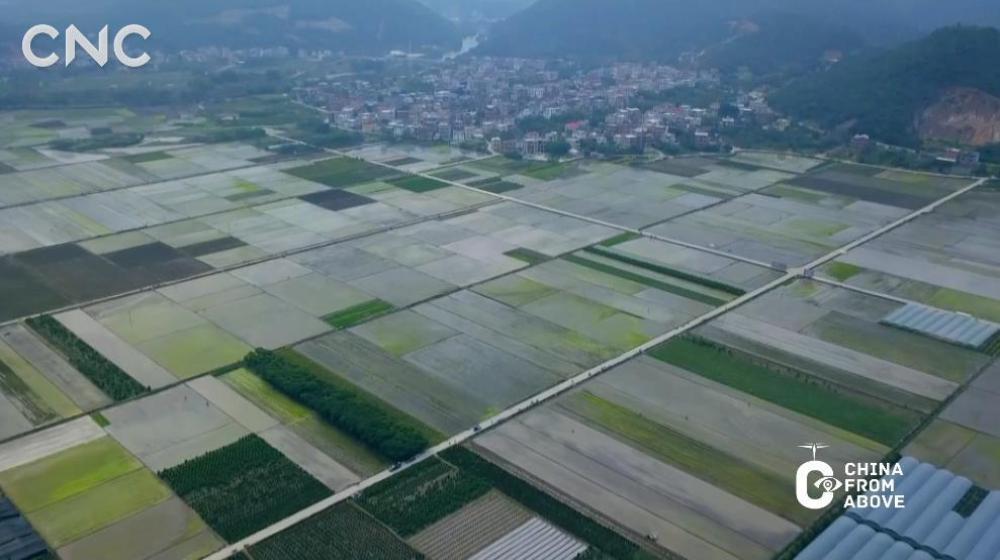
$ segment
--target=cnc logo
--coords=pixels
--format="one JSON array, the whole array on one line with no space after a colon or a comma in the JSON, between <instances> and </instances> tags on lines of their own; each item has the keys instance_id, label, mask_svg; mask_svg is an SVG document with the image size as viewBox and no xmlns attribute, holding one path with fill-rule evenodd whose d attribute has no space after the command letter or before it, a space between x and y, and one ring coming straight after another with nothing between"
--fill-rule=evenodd
<instances>
[{"instance_id":1,"label":"cnc logo","mask_svg":"<svg viewBox=\"0 0 1000 560\"><path fill-rule=\"evenodd\" d=\"M64 62L67 67L75 61L78 46L100 67L104 67L109 61L109 29L106 24L98 33L97 45L93 44L75 25L71 25L65 30L64 43ZM24 34L22 41L22 52L26 60L32 65L39 68L48 68L58 63L61 57L50 49L49 54L42 56L36 53L35 46L36 38L43 35L55 40L59 38L61 32L50 25L40 24L32 27ZM118 62L129 68L140 68L149 62L150 56L145 52L132 57L125 51L125 41L132 36L137 36L143 40L148 39L152 34L146 27L136 24L130 24L123 27L115 34L113 42L113 53Z\"/></svg>"},{"instance_id":2,"label":"cnc logo","mask_svg":"<svg viewBox=\"0 0 1000 560\"><path fill-rule=\"evenodd\" d=\"M905 509L905 497L895 492L895 482L903 476L902 466L898 463L845 463L841 478L837 478L833 466L816 458L817 451L829 447L825 445L812 443L798 446L812 451L812 460L803 463L796 472L796 498L803 507L814 510L824 509L832 504L836 496L837 491L842 489L846 494L844 508Z\"/></svg>"}]
</instances>

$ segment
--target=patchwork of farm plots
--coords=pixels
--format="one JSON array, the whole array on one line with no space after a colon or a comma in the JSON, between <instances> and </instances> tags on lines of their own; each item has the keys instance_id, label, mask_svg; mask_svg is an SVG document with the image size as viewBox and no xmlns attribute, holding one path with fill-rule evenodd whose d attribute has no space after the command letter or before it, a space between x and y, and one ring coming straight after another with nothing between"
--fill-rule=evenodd
<instances>
[{"instance_id":1,"label":"patchwork of farm plots","mask_svg":"<svg viewBox=\"0 0 1000 560\"><path fill-rule=\"evenodd\" d=\"M982 186L941 206L934 212L923 216L882 237L853 250L820 271L825 275L839 281L944 309L970 314L984 320L1000 323L1000 235L1000 188Z\"/></svg>"},{"instance_id":2,"label":"patchwork of farm plots","mask_svg":"<svg viewBox=\"0 0 1000 560\"><path fill-rule=\"evenodd\" d=\"M143 387L155 389L236 364L254 347L275 349L355 325L362 321L528 267L529 262L553 258L612 236L615 231L576 220L503 203L444 220L436 220L222 272L59 313L57 321ZM0 330L0 399L0 411L5 419L2 437L10 437L49 422L103 406L110 400L23 326L13 325ZM301 427L304 437L323 428L315 426L315 418L298 417L287 421ZM251 381L246 388L235 375L234 385L253 393ZM362 472L370 472L372 461L361 461Z\"/></svg>"},{"instance_id":3,"label":"patchwork of farm plots","mask_svg":"<svg viewBox=\"0 0 1000 560\"><path fill-rule=\"evenodd\" d=\"M448 148L365 146L350 153L390 167L350 158L275 161L251 146L223 144L212 147L123 152L95 161L34 165L23 147L0 150L13 186L0 206L0 293L0 321L76 305L69 310L0 327L0 462L0 490L61 558L190 558L203 556L254 533L537 394L781 278L781 272L749 262L805 263L966 185L961 181L751 151L724 158L677 158L628 167L605 163L559 163L483 158ZM803 441L826 442L825 460L833 464L881 459L914 433L956 391L975 380L906 450L989 485L996 480L1000 437L992 404L1000 391L991 346L963 347L887 321L910 299L991 319L995 271L996 192L973 192L843 257L819 274L891 294L882 297L806 279L787 283L476 438L472 449L454 447L250 548L252 558L577 558L644 559L646 551L563 503L572 504L658 554L710 559L764 559L779 552L819 516L798 506L791 491ZM627 228L641 228L718 251L694 250L443 183L451 180ZM954 269L961 285L942 283L933 267ZM59 187L19 200L35 180ZM106 167L121 175L100 181Z\"/></svg>"},{"instance_id":4,"label":"patchwork of farm plots","mask_svg":"<svg viewBox=\"0 0 1000 560\"><path fill-rule=\"evenodd\" d=\"M68 140L91 137L94 130L138 131L145 132L162 126L164 118L153 115L141 115L124 108L104 108L68 109L54 111L44 110L6 111L0 115L0 162L16 170L22 170L48 166L75 155L63 152L46 154L47 150L37 147L55 140Z\"/></svg>"},{"instance_id":5,"label":"patchwork of farm plots","mask_svg":"<svg viewBox=\"0 0 1000 560\"><path fill-rule=\"evenodd\" d=\"M16 324L0 328L0 441L52 422L77 415L83 410L91 410L107 404L111 401L88 380L24 326Z\"/></svg>"},{"instance_id":6,"label":"patchwork of farm plots","mask_svg":"<svg viewBox=\"0 0 1000 560\"><path fill-rule=\"evenodd\" d=\"M596 558L644 559L648 557L633 544L576 512L551 497L464 449L452 449L438 458L433 458L365 491L354 501L341 504L251 547L249 553L264 560L298 558L303 560L408 559L423 557L443 560L513 558L533 560L571 560L586 552Z\"/></svg>"},{"instance_id":7,"label":"patchwork of farm plots","mask_svg":"<svg viewBox=\"0 0 1000 560\"><path fill-rule=\"evenodd\" d=\"M952 319L969 323L973 317L982 325L1000 323L1000 255L997 232L1000 228L1000 193L995 186L983 185L882 237L853 250L820 271L826 277L868 290L958 314ZM1000 419L996 417L997 369L995 365L977 379L906 449L907 453L951 470L986 487L1000 487L1000 433L995 429ZM977 349L981 353L997 355L997 339L995 334ZM928 322L928 335L941 335L933 322ZM925 343L932 347L941 347L941 343L934 340ZM986 358L977 356L976 364L981 364ZM950 332L951 337L960 337L960 333Z\"/></svg>"},{"instance_id":8,"label":"patchwork of farm plots","mask_svg":"<svg viewBox=\"0 0 1000 560\"><path fill-rule=\"evenodd\" d=\"M1000 362L995 362L978 377L905 449L905 453L948 469L956 474L967 478L984 488L1000 488L1000 409L996 406L1000 395Z\"/></svg>"},{"instance_id":9,"label":"patchwork of farm plots","mask_svg":"<svg viewBox=\"0 0 1000 560\"><path fill-rule=\"evenodd\" d=\"M84 559L185 558L202 556L220 547L222 542L205 524L200 517L172 493L169 488L137 459L89 419L83 419L54 430L3 446L4 459L0 465L0 483L7 495L49 545L63 559Z\"/></svg>"},{"instance_id":10,"label":"patchwork of farm plots","mask_svg":"<svg viewBox=\"0 0 1000 560\"><path fill-rule=\"evenodd\" d=\"M0 289L15 296L0 302L0 321L195 275L268 257L495 202L491 197L441 183L412 185L404 175L353 160L335 159L313 164L294 162L207 175L197 178L143 185L125 190L0 210L0 252L12 253L0 259Z\"/></svg>"},{"instance_id":11,"label":"patchwork of farm plots","mask_svg":"<svg viewBox=\"0 0 1000 560\"><path fill-rule=\"evenodd\" d=\"M442 145L431 147L399 144L391 145L374 144L344 151L346 155L399 168L412 173L420 173L446 165L452 165L476 159L483 159L482 155L463 151L447 145Z\"/></svg>"},{"instance_id":12,"label":"patchwork of farm plots","mask_svg":"<svg viewBox=\"0 0 1000 560\"><path fill-rule=\"evenodd\" d=\"M142 184L205 175L229 169L252 166L254 159L268 156L267 152L247 145L235 144L219 144L221 145L169 148L139 155L101 156L75 156L83 161L66 161L47 167L3 174L4 187L0 192L0 208L23 205L58 198L62 199L109 191L115 191ZM16 214L7 213L11 218Z\"/></svg>"},{"instance_id":13,"label":"patchwork of farm plots","mask_svg":"<svg viewBox=\"0 0 1000 560\"><path fill-rule=\"evenodd\" d=\"M573 163L567 164L527 161L515 162L498 157L450 167L432 174L443 179L456 181L488 191L502 193L515 198L630 228L643 228L794 177L790 172L756 168L750 170L728 166L719 161L690 158L657 162L646 167L629 167L605 163Z\"/></svg>"},{"instance_id":14,"label":"patchwork of farm plots","mask_svg":"<svg viewBox=\"0 0 1000 560\"><path fill-rule=\"evenodd\" d=\"M475 439L476 445L636 535L653 535L660 546L688 558L771 558L817 517L797 504L792 493L794 474L802 459L796 441L821 441L829 445L823 458L838 470L844 462L877 461L896 446L965 381L991 362L987 355L879 323L880 319L900 303L802 280L777 289L590 382L555 401Z\"/></svg>"},{"instance_id":15,"label":"patchwork of farm plots","mask_svg":"<svg viewBox=\"0 0 1000 560\"><path fill-rule=\"evenodd\" d=\"M830 164L803 175L785 178L776 184L705 210L686 215L651 228L650 232L686 242L710 247L760 262L799 265L807 263L941 198L967 185L969 181L943 178L843 164Z\"/></svg>"},{"instance_id":16,"label":"patchwork of farm plots","mask_svg":"<svg viewBox=\"0 0 1000 560\"><path fill-rule=\"evenodd\" d=\"M624 352L773 279L775 272L763 269L751 271L746 265L685 250L673 251L647 239L634 239L609 248L589 248L534 266L354 327L307 341L295 348L310 358L443 433L462 431L516 402Z\"/></svg>"}]
</instances>

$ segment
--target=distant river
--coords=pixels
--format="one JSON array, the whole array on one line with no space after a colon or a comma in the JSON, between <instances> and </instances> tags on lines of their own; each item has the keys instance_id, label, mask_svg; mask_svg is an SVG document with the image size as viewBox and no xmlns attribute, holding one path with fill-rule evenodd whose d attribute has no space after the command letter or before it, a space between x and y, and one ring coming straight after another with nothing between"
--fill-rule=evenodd
<instances>
[{"instance_id":1,"label":"distant river","mask_svg":"<svg viewBox=\"0 0 1000 560\"><path fill-rule=\"evenodd\" d=\"M479 35L465 37L463 40L462 45L460 50L446 54L444 57L445 60L450 60L467 53L475 48L479 45Z\"/></svg>"}]
</instances>

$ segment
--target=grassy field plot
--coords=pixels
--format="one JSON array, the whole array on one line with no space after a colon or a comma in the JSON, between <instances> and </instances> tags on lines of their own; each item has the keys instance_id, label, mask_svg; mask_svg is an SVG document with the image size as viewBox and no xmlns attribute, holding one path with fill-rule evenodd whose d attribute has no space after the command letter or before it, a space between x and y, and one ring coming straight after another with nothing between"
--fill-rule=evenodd
<instances>
[{"instance_id":1,"label":"grassy field plot","mask_svg":"<svg viewBox=\"0 0 1000 560\"><path fill-rule=\"evenodd\" d=\"M23 417L35 426L77 414L81 411L63 392L0 337L0 393L13 403Z\"/></svg>"},{"instance_id":2,"label":"grassy field plot","mask_svg":"<svg viewBox=\"0 0 1000 560\"><path fill-rule=\"evenodd\" d=\"M225 545L181 499L173 497L89 535L59 549L59 556L65 560L86 560L94 558L105 560L129 560L147 557L180 558L211 553Z\"/></svg>"},{"instance_id":3,"label":"grassy field plot","mask_svg":"<svg viewBox=\"0 0 1000 560\"><path fill-rule=\"evenodd\" d=\"M322 452L355 473L362 476L370 476L386 467L388 463L347 434L335 428L318 416L315 412L287 397L262 379L246 369L240 369L221 376L226 384L232 387L240 394Z\"/></svg>"},{"instance_id":4,"label":"grassy field plot","mask_svg":"<svg viewBox=\"0 0 1000 560\"><path fill-rule=\"evenodd\" d=\"M455 389L431 378L414 365L394 356L375 345L349 332L339 332L295 346L295 350L314 362L322 365L327 380L353 386L424 424L444 433L452 433L477 420L482 412L469 404L466 397Z\"/></svg>"},{"instance_id":5,"label":"grassy field plot","mask_svg":"<svg viewBox=\"0 0 1000 560\"><path fill-rule=\"evenodd\" d=\"M788 478L802 461L798 450L782 448L781 442L790 439L814 439L836 443L837 449L828 453L826 460L835 465L861 457L880 457L888 447L847 431L792 411L651 357L643 357L616 368L607 377L586 386L585 391L641 415L645 419L705 445L732 455L761 472ZM632 437L633 442L643 445L643 437ZM730 411L724 415L716 414L719 409Z\"/></svg>"},{"instance_id":6,"label":"grassy field plot","mask_svg":"<svg viewBox=\"0 0 1000 560\"><path fill-rule=\"evenodd\" d=\"M700 179L688 179L638 167L621 166L608 163L571 163L521 162L520 166L537 165L538 169L516 169L517 165L493 163L495 159L486 161L484 169L499 173L508 181L524 186L507 194L518 199L551 207L626 227L641 228L714 204L730 196L726 189L714 196L703 194L712 188L707 184L698 193L669 185L690 182L698 187Z\"/></svg>"},{"instance_id":7,"label":"grassy field plot","mask_svg":"<svg viewBox=\"0 0 1000 560\"><path fill-rule=\"evenodd\" d=\"M556 162L551 162L524 160L515 160L499 156L493 158L472 162L470 166L488 171L507 175L514 174L522 175L544 181L554 180L562 176L571 166Z\"/></svg>"},{"instance_id":8,"label":"grassy field plot","mask_svg":"<svg viewBox=\"0 0 1000 560\"><path fill-rule=\"evenodd\" d=\"M221 536L232 543L327 496L331 491L262 440L256 436L248 436L230 445L160 473L161 477Z\"/></svg>"},{"instance_id":9,"label":"grassy field plot","mask_svg":"<svg viewBox=\"0 0 1000 560\"><path fill-rule=\"evenodd\" d=\"M393 310L393 306L390 304L381 300L374 299L328 315L323 319L331 326L338 329L344 329L349 328L371 319L390 312Z\"/></svg>"},{"instance_id":10,"label":"grassy field plot","mask_svg":"<svg viewBox=\"0 0 1000 560\"><path fill-rule=\"evenodd\" d=\"M301 345L298 349L335 373L446 434L469 426L503 408L626 349L631 348L706 310L702 304L641 284L556 259L496 280L354 327L349 332L328 335Z\"/></svg>"},{"instance_id":11,"label":"grassy field plot","mask_svg":"<svg viewBox=\"0 0 1000 560\"><path fill-rule=\"evenodd\" d=\"M82 374L70 365L67 361L40 338L33 333L23 324L15 324L0 329L0 339L9 344L14 351L43 375L64 394L72 400L81 411L91 410L109 404L111 400Z\"/></svg>"},{"instance_id":12,"label":"grassy field plot","mask_svg":"<svg viewBox=\"0 0 1000 560\"><path fill-rule=\"evenodd\" d=\"M925 215L849 253L826 267L826 274L835 275L836 268L850 267L857 272L845 280L853 285L952 311L967 313L985 320L1000 321L1000 285L994 280L996 268L1000 265L990 234L998 227L996 217L1000 207L1000 192L985 190L981 186L945 204L933 213Z\"/></svg>"},{"instance_id":13,"label":"grassy field plot","mask_svg":"<svg viewBox=\"0 0 1000 560\"><path fill-rule=\"evenodd\" d=\"M841 313L833 312L810 327L809 333L821 339L856 351L875 356L955 382L960 383L989 363L989 358L981 353L883 325L865 321Z\"/></svg>"},{"instance_id":14,"label":"grassy field plot","mask_svg":"<svg viewBox=\"0 0 1000 560\"><path fill-rule=\"evenodd\" d=\"M151 469L158 471L172 467L230 444L247 435L248 431L189 387L179 386L107 411L102 414L109 424L105 429L117 440L139 458Z\"/></svg>"},{"instance_id":15,"label":"grassy field plot","mask_svg":"<svg viewBox=\"0 0 1000 560\"><path fill-rule=\"evenodd\" d=\"M589 392L582 392L565 401L563 406L629 444L665 462L675 466L731 493L805 527L815 519L815 514L800 507L796 501L783 490L789 483L788 477L757 468L745 461L703 443L683 433L658 423L627 407Z\"/></svg>"},{"instance_id":16,"label":"grassy field plot","mask_svg":"<svg viewBox=\"0 0 1000 560\"><path fill-rule=\"evenodd\" d=\"M50 545L57 548L77 540L105 527L138 513L170 498L170 490L148 470L140 469L114 479L83 493L78 494L31 513L28 517Z\"/></svg>"},{"instance_id":17,"label":"grassy field plot","mask_svg":"<svg viewBox=\"0 0 1000 560\"><path fill-rule=\"evenodd\" d=\"M800 531L797 526L683 471L644 454L585 424L550 409L539 409L478 438L475 443L543 484L568 497L588 511L592 511L637 534L657 536L650 544L690 558L722 559L743 558L769 558Z\"/></svg>"},{"instance_id":18,"label":"grassy field plot","mask_svg":"<svg viewBox=\"0 0 1000 560\"><path fill-rule=\"evenodd\" d=\"M178 378L184 379L237 363L252 347L209 320L206 316L227 327L234 326L233 313L248 318L249 322L240 326L242 335L250 337L261 324L255 318L260 306L249 305L240 310L235 304L204 310L204 317L156 292L116 300L90 308L88 312L100 323L136 349ZM274 318L279 321L285 318L279 313ZM285 311L284 306L276 311Z\"/></svg>"},{"instance_id":19,"label":"grassy field plot","mask_svg":"<svg viewBox=\"0 0 1000 560\"><path fill-rule=\"evenodd\" d=\"M391 169L370 164L358 159L348 158L334 158L305 166L285 170L285 172L306 180L317 182L333 188L342 188L373 181L396 175L399 173Z\"/></svg>"},{"instance_id":20,"label":"grassy field plot","mask_svg":"<svg viewBox=\"0 0 1000 560\"><path fill-rule=\"evenodd\" d=\"M895 444L919 423L921 417L885 402L880 406L854 397L845 389L817 383L801 372L787 371L699 338L687 337L672 340L650 352L651 356L767 401L891 446Z\"/></svg>"},{"instance_id":21,"label":"grassy field plot","mask_svg":"<svg viewBox=\"0 0 1000 560\"><path fill-rule=\"evenodd\" d=\"M412 560L423 559L422 555L410 547L391 532L350 503L344 503L329 509L251 548L251 553L256 560L284 560L290 558L301 560Z\"/></svg>"},{"instance_id":22,"label":"grassy field plot","mask_svg":"<svg viewBox=\"0 0 1000 560\"><path fill-rule=\"evenodd\" d=\"M805 262L842 245L954 191L962 186L961 182L947 181L936 183L924 181L919 175L903 173L884 178L872 173L862 174L842 171L831 165L794 177L786 177L781 184L769 187L760 194L750 194L717 206L677 218L651 228L653 232L696 244L709 246L763 262L788 264ZM697 180L708 180L704 175Z\"/></svg>"},{"instance_id":23,"label":"grassy field plot","mask_svg":"<svg viewBox=\"0 0 1000 560\"><path fill-rule=\"evenodd\" d=\"M883 324L882 320L902 305L896 301L809 281L801 281L777 289L750 303L736 312L713 322L711 337L797 369L805 370L834 383L912 408L929 411L920 401L938 402L952 394L960 383L981 369L990 359L985 354Z\"/></svg>"},{"instance_id":24,"label":"grassy field plot","mask_svg":"<svg viewBox=\"0 0 1000 560\"><path fill-rule=\"evenodd\" d=\"M55 548L68 544L164 501L170 497L170 491L150 471L143 469L141 463L110 438L100 438L0 473L0 484L50 545Z\"/></svg>"},{"instance_id":25,"label":"grassy field plot","mask_svg":"<svg viewBox=\"0 0 1000 560\"><path fill-rule=\"evenodd\" d=\"M103 438L75 447L21 467L0 473L0 481L7 495L17 502L22 511L31 512L86 491L108 481L141 468L142 464L111 438Z\"/></svg>"}]
</instances>

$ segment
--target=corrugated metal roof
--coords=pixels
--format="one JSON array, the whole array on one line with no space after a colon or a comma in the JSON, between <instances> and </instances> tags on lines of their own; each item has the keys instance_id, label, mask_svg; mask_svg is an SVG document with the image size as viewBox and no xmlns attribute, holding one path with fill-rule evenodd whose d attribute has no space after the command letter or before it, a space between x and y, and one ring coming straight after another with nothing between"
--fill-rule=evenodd
<instances>
[{"instance_id":1,"label":"corrugated metal roof","mask_svg":"<svg viewBox=\"0 0 1000 560\"><path fill-rule=\"evenodd\" d=\"M12 503L7 498L0 498L0 558L7 560L22 560L36 556L47 550L47 546Z\"/></svg>"},{"instance_id":2,"label":"corrugated metal roof","mask_svg":"<svg viewBox=\"0 0 1000 560\"><path fill-rule=\"evenodd\" d=\"M540 518L535 517L471 557L468 560L571 560L586 550L587 545L568 535Z\"/></svg>"},{"instance_id":3,"label":"corrugated metal roof","mask_svg":"<svg viewBox=\"0 0 1000 560\"><path fill-rule=\"evenodd\" d=\"M799 560L1000 560L1000 492L992 490L966 518L955 511L956 507L973 486L970 480L907 456L900 461L904 475L896 477L895 494L905 495L906 507L902 509L877 508L851 508L835 521L797 556Z\"/></svg>"},{"instance_id":4,"label":"corrugated metal roof","mask_svg":"<svg viewBox=\"0 0 1000 560\"><path fill-rule=\"evenodd\" d=\"M915 303L909 303L895 310L882 319L883 323L923 334L949 342L977 349L982 347L1000 332L1000 325L965 314L944 310Z\"/></svg>"}]
</instances>

